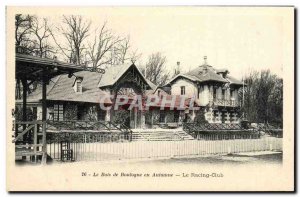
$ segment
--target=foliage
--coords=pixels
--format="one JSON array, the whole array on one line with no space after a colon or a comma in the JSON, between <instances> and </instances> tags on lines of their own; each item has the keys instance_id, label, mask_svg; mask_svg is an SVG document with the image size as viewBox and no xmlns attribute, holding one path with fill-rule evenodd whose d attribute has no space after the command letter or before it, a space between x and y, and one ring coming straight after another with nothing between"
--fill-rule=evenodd
<instances>
[{"instance_id":1,"label":"foliage","mask_svg":"<svg viewBox=\"0 0 300 197\"><path fill-rule=\"evenodd\" d=\"M277 76L271 73L270 70L264 70L260 72L250 72L247 77L246 75L245 82L246 85L244 89L244 104L241 109L243 113L245 113L246 118L251 122L272 123L282 125L283 119L282 115L283 111L283 80ZM243 99L242 88L239 94L241 100Z\"/></svg>"},{"instance_id":2,"label":"foliage","mask_svg":"<svg viewBox=\"0 0 300 197\"><path fill-rule=\"evenodd\" d=\"M21 107L16 107L14 114L15 118L15 120L20 121L24 120L23 119L23 111ZM31 108L27 108L26 111L26 120L29 121L36 120L37 116L36 118L36 114L34 114Z\"/></svg>"},{"instance_id":3,"label":"foliage","mask_svg":"<svg viewBox=\"0 0 300 197\"><path fill-rule=\"evenodd\" d=\"M129 114L127 110L117 110L119 111L114 111L114 113L113 122L117 124L125 124L126 120L129 116Z\"/></svg>"}]
</instances>

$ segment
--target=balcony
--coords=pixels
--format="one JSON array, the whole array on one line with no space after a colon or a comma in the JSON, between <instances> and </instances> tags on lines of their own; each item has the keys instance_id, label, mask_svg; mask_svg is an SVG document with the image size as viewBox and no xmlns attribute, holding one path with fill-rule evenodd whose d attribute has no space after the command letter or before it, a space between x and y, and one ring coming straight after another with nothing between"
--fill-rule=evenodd
<instances>
[{"instance_id":1,"label":"balcony","mask_svg":"<svg viewBox=\"0 0 300 197\"><path fill-rule=\"evenodd\" d=\"M211 100L209 103L211 107L212 105L216 106L231 107L237 107L241 106L238 104L240 103L234 100L217 99L213 99L215 100Z\"/></svg>"}]
</instances>

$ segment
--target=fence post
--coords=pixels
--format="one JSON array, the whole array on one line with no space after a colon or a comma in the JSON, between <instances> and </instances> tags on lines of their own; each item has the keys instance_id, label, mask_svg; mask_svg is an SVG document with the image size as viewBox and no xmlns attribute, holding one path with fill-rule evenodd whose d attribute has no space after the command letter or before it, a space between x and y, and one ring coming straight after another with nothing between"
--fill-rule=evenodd
<instances>
[{"instance_id":1,"label":"fence post","mask_svg":"<svg viewBox=\"0 0 300 197\"><path fill-rule=\"evenodd\" d=\"M131 129L130 131L130 143L132 140L132 133L133 133Z\"/></svg>"},{"instance_id":2,"label":"fence post","mask_svg":"<svg viewBox=\"0 0 300 197\"><path fill-rule=\"evenodd\" d=\"M231 152L231 148L232 147L228 146L228 154L232 153Z\"/></svg>"},{"instance_id":3,"label":"fence post","mask_svg":"<svg viewBox=\"0 0 300 197\"><path fill-rule=\"evenodd\" d=\"M37 139L37 129L38 125L36 124L35 123L34 132L34 162L37 162L37 157L36 152L37 154L37 147L38 149L37 144L38 144Z\"/></svg>"}]
</instances>

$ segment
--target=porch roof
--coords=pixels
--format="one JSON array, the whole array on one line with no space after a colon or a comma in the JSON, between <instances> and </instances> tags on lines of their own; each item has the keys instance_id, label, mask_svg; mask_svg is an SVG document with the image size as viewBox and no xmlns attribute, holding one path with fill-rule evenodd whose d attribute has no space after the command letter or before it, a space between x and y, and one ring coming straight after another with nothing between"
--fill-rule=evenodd
<instances>
[{"instance_id":1,"label":"porch roof","mask_svg":"<svg viewBox=\"0 0 300 197\"><path fill-rule=\"evenodd\" d=\"M20 53L16 53L15 57L16 69L16 73L15 78L18 79L25 78L29 80L41 80L42 78L42 74L44 71L48 78L52 78L58 75L66 73L71 73L83 70L83 66L63 62L55 59L43 58L35 56Z\"/></svg>"}]
</instances>

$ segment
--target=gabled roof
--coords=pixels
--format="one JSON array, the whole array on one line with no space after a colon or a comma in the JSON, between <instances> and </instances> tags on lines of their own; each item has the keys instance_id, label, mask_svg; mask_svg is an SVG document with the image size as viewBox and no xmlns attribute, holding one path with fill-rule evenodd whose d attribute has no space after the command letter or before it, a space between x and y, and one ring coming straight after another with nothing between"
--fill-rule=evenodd
<instances>
[{"instance_id":1,"label":"gabled roof","mask_svg":"<svg viewBox=\"0 0 300 197\"><path fill-rule=\"evenodd\" d=\"M153 91L154 90L157 88L157 85L156 85L150 81L151 80L146 79L147 82Z\"/></svg>"},{"instance_id":2,"label":"gabled roof","mask_svg":"<svg viewBox=\"0 0 300 197\"><path fill-rule=\"evenodd\" d=\"M105 74L102 74L98 82L98 87L101 87L110 86L114 84L131 66L131 64L119 65L112 67L108 68L105 70Z\"/></svg>"},{"instance_id":3,"label":"gabled roof","mask_svg":"<svg viewBox=\"0 0 300 197\"><path fill-rule=\"evenodd\" d=\"M185 74L191 76L198 78L197 79L197 81L201 82L208 81L214 81L226 83L227 81L221 76L217 74L215 69L212 66L208 65L202 65L192 70Z\"/></svg>"},{"instance_id":4,"label":"gabled roof","mask_svg":"<svg viewBox=\"0 0 300 197\"><path fill-rule=\"evenodd\" d=\"M179 74L175 76L174 76L166 85L172 82L176 79L180 77L186 78L194 82L199 80L195 77L190 75L184 74Z\"/></svg>"},{"instance_id":5,"label":"gabled roof","mask_svg":"<svg viewBox=\"0 0 300 197\"><path fill-rule=\"evenodd\" d=\"M99 81L98 87L102 87L111 86L115 84L125 72L129 70L129 68L134 67L139 73L144 80L149 86L152 90L155 85L144 77L144 76L138 68L138 67L133 64L125 64L123 65L119 65L111 67L106 69L105 74L102 74Z\"/></svg>"},{"instance_id":6,"label":"gabled roof","mask_svg":"<svg viewBox=\"0 0 300 197\"><path fill-rule=\"evenodd\" d=\"M130 65L115 66L107 69L105 74L97 73L96 72L82 71L74 73L69 79L68 74L60 75L52 79L47 86L47 100L74 101L81 102L100 103L100 98L104 96L108 96L108 93L100 89L100 87L110 86L114 84L131 66L137 67L134 64ZM33 93L29 94L27 98L28 102L39 102L42 98L42 89L40 85ZM78 77L82 78L82 93L76 93L73 88L74 82L77 76ZM111 104L112 103L110 99L106 99L103 103ZM149 81L145 79L143 75L140 73L147 83ZM155 84L147 84L151 87Z\"/></svg>"},{"instance_id":7,"label":"gabled roof","mask_svg":"<svg viewBox=\"0 0 300 197\"><path fill-rule=\"evenodd\" d=\"M208 65L205 64L205 65L198 66L198 67L184 74L179 74L172 78L167 84L171 83L178 78L182 77L190 80L194 82L202 82L213 81L223 83L228 83L232 84L240 85L244 84L240 81L232 77L227 74L225 78L221 75L217 74L218 73L228 72L228 70L226 69L214 69L212 66Z\"/></svg>"}]
</instances>

